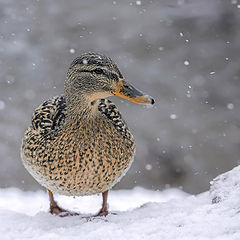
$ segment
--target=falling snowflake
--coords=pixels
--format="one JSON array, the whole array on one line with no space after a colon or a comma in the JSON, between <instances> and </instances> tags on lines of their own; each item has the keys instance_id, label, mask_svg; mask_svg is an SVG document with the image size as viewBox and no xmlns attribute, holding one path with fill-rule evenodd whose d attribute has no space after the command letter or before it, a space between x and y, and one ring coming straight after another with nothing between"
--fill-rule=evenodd
<instances>
[{"instance_id":1,"label":"falling snowflake","mask_svg":"<svg viewBox=\"0 0 240 240\"><path fill-rule=\"evenodd\" d=\"M230 110L234 109L234 104L232 103L228 103L227 106L228 109Z\"/></svg>"},{"instance_id":2,"label":"falling snowflake","mask_svg":"<svg viewBox=\"0 0 240 240\"><path fill-rule=\"evenodd\" d=\"M88 61L85 59L83 59L82 63L84 64L88 64Z\"/></svg>"},{"instance_id":3,"label":"falling snowflake","mask_svg":"<svg viewBox=\"0 0 240 240\"><path fill-rule=\"evenodd\" d=\"M72 48L68 51L73 54L75 53L75 49Z\"/></svg>"},{"instance_id":4,"label":"falling snowflake","mask_svg":"<svg viewBox=\"0 0 240 240\"><path fill-rule=\"evenodd\" d=\"M191 96L191 94L189 90L188 90L186 95L189 99Z\"/></svg>"},{"instance_id":5,"label":"falling snowflake","mask_svg":"<svg viewBox=\"0 0 240 240\"><path fill-rule=\"evenodd\" d=\"M170 118L174 120L175 119L177 119L177 115L176 114L172 114L171 113Z\"/></svg>"},{"instance_id":6,"label":"falling snowflake","mask_svg":"<svg viewBox=\"0 0 240 240\"><path fill-rule=\"evenodd\" d=\"M145 167L147 171L148 169L148 171L152 170L152 165L150 164L146 164Z\"/></svg>"}]
</instances>

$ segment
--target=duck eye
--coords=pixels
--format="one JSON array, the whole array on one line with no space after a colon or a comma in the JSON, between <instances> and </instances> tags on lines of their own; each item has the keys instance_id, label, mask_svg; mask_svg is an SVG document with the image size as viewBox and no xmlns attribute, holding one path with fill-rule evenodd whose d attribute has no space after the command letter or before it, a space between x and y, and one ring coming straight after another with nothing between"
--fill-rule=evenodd
<instances>
[{"instance_id":1,"label":"duck eye","mask_svg":"<svg viewBox=\"0 0 240 240\"><path fill-rule=\"evenodd\" d=\"M101 68L97 68L93 71L97 74L103 74L103 70Z\"/></svg>"}]
</instances>

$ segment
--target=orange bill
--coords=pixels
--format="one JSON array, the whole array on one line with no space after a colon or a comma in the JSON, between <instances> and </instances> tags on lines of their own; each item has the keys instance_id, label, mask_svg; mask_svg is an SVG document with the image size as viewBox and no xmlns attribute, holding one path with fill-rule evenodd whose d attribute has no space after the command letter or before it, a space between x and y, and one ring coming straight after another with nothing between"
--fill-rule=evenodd
<instances>
[{"instance_id":1,"label":"orange bill","mask_svg":"<svg viewBox=\"0 0 240 240\"><path fill-rule=\"evenodd\" d=\"M144 93L139 90L138 90L128 83L123 79L119 79L119 81L118 85L116 89L111 91L111 93L115 96L126 99L133 102L140 104L154 104L154 99L149 96L144 94Z\"/></svg>"}]
</instances>

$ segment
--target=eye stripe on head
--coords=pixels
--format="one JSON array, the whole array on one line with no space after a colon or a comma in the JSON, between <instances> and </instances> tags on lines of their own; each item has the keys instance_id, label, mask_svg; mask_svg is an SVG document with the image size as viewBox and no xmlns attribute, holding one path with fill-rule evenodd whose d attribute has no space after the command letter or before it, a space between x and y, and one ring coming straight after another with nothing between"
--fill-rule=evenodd
<instances>
[{"instance_id":1,"label":"eye stripe on head","mask_svg":"<svg viewBox=\"0 0 240 240\"><path fill-rule=\"evenodd\" d=\"M74 60L71 64L70 69L75 67L76 66L78 72L88 72L98 74L103 74L107 76L112 75L110 76L116 80L119 78L123 78L122 74L121 73L114 62L108 57L102 54L98 53L87 53L83 54ZM105 69L103 71L102 67L103 68ZM117 75L117 79L116 78Z\"/></svg>"},{"instance_id":2,"label":"eye stripe on head","mask_svg":"<svg viewBox=\"0 0 240 240\"><path fill-rule=\"evenodd\" d=\"M101 68L97 68L93 71L97 74L103 74L104 72Z\"/></svg>"}]
</instances>

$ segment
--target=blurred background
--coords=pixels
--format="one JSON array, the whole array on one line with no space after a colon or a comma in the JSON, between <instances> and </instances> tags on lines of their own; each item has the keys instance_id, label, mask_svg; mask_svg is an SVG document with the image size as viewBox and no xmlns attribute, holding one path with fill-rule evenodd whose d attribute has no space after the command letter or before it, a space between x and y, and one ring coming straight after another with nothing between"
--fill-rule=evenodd
<instances>
[{"instance_id":1,"label":"blurred background","mask_svg":"<svg viewBox=\"0 0 240 240\"><path fill-rule=\"evenodd\" d=\"M156 99L155 107L149 108L113 98L136 138L137 150L135 161L127 175L115 188L130 188L137 186L159 190L170 187L178 187L190 193L199 193L209 188L209 181L220 173L229 170L240 163L240 46L240 0L194 0L140 0L136 1L126 0L104 1L92 0L87 1L63 0L0 0L0 170L0 187L18 187L25 190L41 188L22 166L20 156L20 146L23 133L30 123L32 113L36 107L49 98L63 92L64 79L71 61L82 53L89 51L101 52L111 57L118 65L126 79L137 87Z\"/></svg>"}]
</instances>

